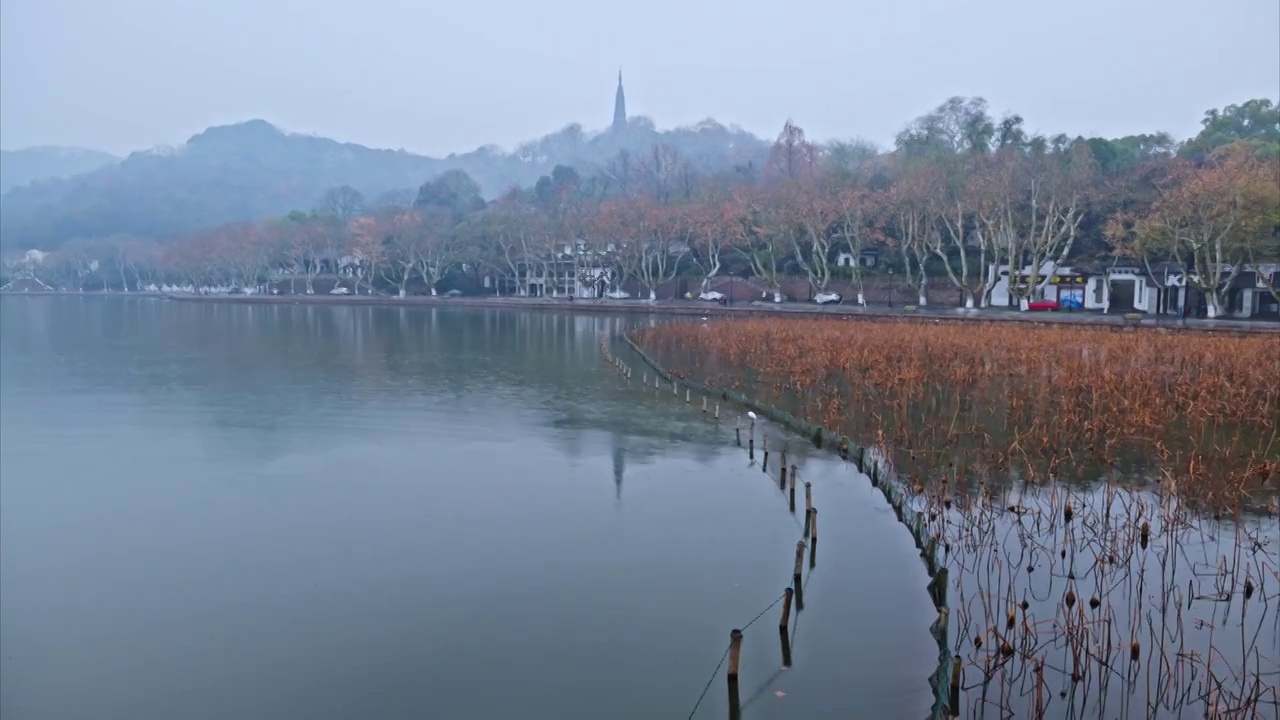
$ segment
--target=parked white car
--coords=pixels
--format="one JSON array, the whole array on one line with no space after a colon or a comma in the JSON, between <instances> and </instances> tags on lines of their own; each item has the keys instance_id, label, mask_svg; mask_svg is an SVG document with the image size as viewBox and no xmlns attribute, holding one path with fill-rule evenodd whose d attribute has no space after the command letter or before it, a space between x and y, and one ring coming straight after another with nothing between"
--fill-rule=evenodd
<instances>
[{"instance_id":1,"label":"parked white car","mask_svg":"<svg viewBox=\"0 0 1280 720\"><path fill-rule=\"evenodd\" d=\"M337 286L330 290L328 294L341 295L346 295L351 293L348 288L341 286Z\"/></svg>"},{"instance_id":2,"label":"parked white car","mask_svg":"<svg viewBox=\"0 0 1280 720\"><path fill-rule=\"evenodd\" d=\"M708 292L703 292L698 296L700 300L709 301L718 301L724 299L726 295L717 291L710 291Z\"/></svg>"},{"instance_id":3,"label":"parked white car","mask_svg":"<svg viewBox=\"0 0 1280 720\"><path fill-rule=\"evenodd\" d=\"M842 301L842 296L837 293L823 292L815 295L813 299L816 304L829 304L833 303L837 304Z\"/></svg>"},{"instance_id":4,"label":"parked white car","mask_svg":"<svg viewBox=\"0 0 1280 720\"><path fill-rule=\"evenodd\" d=\"M631 297L630 293L620 289L616 289L605 292L605 297L612 299L627 299Z\"/></svg>"}]
</instances>

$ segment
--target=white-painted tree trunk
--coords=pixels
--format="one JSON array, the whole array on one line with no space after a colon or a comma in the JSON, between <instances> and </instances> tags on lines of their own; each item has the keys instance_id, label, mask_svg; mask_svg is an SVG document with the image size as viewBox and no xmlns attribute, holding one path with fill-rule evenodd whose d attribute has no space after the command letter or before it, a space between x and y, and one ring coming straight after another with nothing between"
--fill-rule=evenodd
<instances>
[{"instance_id":1,"label":"white-painted tree trunk","mask_svg":"<svg viewBox=\"0 0 1280 720\"><path fill-rule=\"evenodd\" d=\"M863 292L857 292L857 301L858 305L862 306L866 305L864 294Z\"/></svg>"},{"instance_id":2,"label":"white-painted tree trunk","mask_svg":"<svg viewBox=\"0 0 1280 720\"><path fill-rule=\"evenodd\" d=\"M918 293L918 306L923 307L927 305L927 296L923 293Z\"/></svg>"},{"instance_id":3,"label":"white-painted tree trunk","mask_svg":"<svg viewBox=\"0 0 1280 720\"><path fill-rule=\"evenodd\" d=\"M656 290L650 287L649 292L649 301L656 301Z\"/></svg>"}]
</instances>

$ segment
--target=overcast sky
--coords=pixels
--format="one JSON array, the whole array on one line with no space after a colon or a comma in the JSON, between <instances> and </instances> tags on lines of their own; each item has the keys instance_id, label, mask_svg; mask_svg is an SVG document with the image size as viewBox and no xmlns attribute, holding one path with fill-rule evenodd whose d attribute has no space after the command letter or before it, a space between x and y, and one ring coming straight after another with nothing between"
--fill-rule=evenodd
<instances>
[{"instance_id":1,"label":"overcast sky","mask_svg":"<svg viewBox=\"0 0 1280 720\"><path fill-rule=\"evenodd\" d=\"M1182 137L1194 134L1204 110L1254 97L1280 95L1280 2L1270 0L1079 0L1054 4L1009 0L820 1L704 0L609 2L586 0L433 2L429 0L3 0L0 4L0 146L76 145L123 153L160 144L175 144L210 125L261 117L285 129L376 146L447 155L493 142L507 148L578 120L591 129L609 124L617 69L623 69L630 114L650 115L661 128L712 117L772 138L790 116L816 139L863 137L887 145L901 125L952 95L981 95L999 112L1017 110L1033 131L1114 136L1164 129Z\"/></svg>"}]
</instances>

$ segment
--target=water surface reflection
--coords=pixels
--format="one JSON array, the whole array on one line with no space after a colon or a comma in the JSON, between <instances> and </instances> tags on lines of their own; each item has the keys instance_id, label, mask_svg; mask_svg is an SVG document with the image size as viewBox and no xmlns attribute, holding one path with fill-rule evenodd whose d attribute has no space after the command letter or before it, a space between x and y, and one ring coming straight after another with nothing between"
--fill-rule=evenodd
<instances>
[{"instance_id":1,"label":"water surface reflection","mask_svg":"<svg viewBox=\"0 0 1280 720\"><path fill-rule=\"evenodd\" d=\"M733 446L730 413L721 426L667 395L630 389L598 358L598 338L636 320L621 317L409 308L219 305L136 299L5 297L0 305L0 542L4 552L0 604L0 715L17 718L243 717L685 718L722 651L730 629L758 613L786 584L797 527L773 485ZM929 701L925 679L935 659L924 573L907 536L861 478L828 456L805 452L792 450L824 509L823 563L815 573L796 643L796 665L748 708L748 717L921 717ZM774 674L779 662L772 619L746 637L743 690ZM699 717L724 716L723 686L716 683Z\"/></svg>"}]
</instances>

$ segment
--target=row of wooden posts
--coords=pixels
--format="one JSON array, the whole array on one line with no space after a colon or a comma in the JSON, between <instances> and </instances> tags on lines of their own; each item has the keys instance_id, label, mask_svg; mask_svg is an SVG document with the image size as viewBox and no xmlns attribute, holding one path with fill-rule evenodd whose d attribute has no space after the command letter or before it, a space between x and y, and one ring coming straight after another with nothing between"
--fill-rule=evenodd
<instances>
[{"instance_id":1,"label":"row of wooden posts","mask_svg":"<svg viewBox=\"0 0 1280 720\"><path fill-rule=\"evenodd\" d=\"M908 519L907 500L900 483L894 481L892 471L868 452L866 447L852 445L847 438L839 438L837 450L841 458L855 462L858 469L869 476L872 486L882 491L899 520L911 531L930 578L928 589L932 601L938 611L938 619L931 628L939 647L940 657L937 681L946 696L942 699L953 718L959 716L962 681L962 660L948 652L948 628L949 612L947 600L948 568L938 558L937 538L930 537L919 515ZM810 568L816 565L816 510L813 506L811 484L805 482L806 508L804 537L809 537ZM730 656L730 718L738 718L736 663L742 640L740 630L731 633ZM795 511L796 478L794 465L788 467L784 450L779 471L779 488L785 489L789 472L790 489L788 496L791 512ZM797 545L796 573L793 582L797 613L802 607L801 569L805 542L801 540ZM792 593L790 587L785 598L783 616L780 628L783 640L784 666L790 667L790 649L786 633L787 620ZM613 361L631 384L632 369L609 353L607 342L601 341L606 360ZM754 419L747 440L748 457L755 459ZM661 375L655 367L654 392L661 393ZM769 451L765 446L762 468L768 473ZM742 446L741 427L735 425L735 443ZM672 395L678 395L677 378L671 377ZM648 372L643 372L641 387L648 388ZM692 400L690 390L686 389L686 404ZM703 397L703 411L707 411L707 399ZM719 403L715 407L715 417L719 418ZM643 352L632 344L633 348L643 356Z\"/></svg>"},{"instance_id":2,"label":"row of wooden posts","mask_svg":"<svg viewBox=\"0 0 1280 720\"><path fill-rule=\"evenodd\" d=\"M607 362L611 363L622 375L629 385L633 377L633 371L631 367L609 351L606 342L602 342L602 352ZM656 394L661 392L661 376L655 373L653 385ZM707 397L703 396L701 400L701 411L706 414L711 407ZM718 420L720 416L720 402L715 402L713 408L714 419ZM679 386L674 379L671 383L672 395L678 397ZM646 370L642 375L641 388L648 388L648 374ZM686 388L685 397L686 404L692 403L692 392Z\"/></svg>"},{"instance_id":3,"label":"row of wooden posts","mask_svg":"<svg viewBox=\"0 0 1280 720\"><path fill-rule=\"evenodd\" d=\"M805 512L802 539L796 543L795 560L791 585L784 590L779 630L783 669L792 667L792 658L789 631L791 610L793 598L797 614L804 609L803 582L806 548L808 549L808 565L811 570L815 567L818 537L817 526L817 510L813 503L812 483L805 481L803 485L805 497ZM727 676L730 720L739 720L741 713L738 678L740 653L743 636L741 630L735 629L730 633L730 652ZM787 492L789 510L794 513L796 509L797 467L794 463L788 466L785 447L781 452L779 467L779 490ZM750 423L747 447L749 460L755 460L754 431L755 425L754 420ZM769 451L767 447L767 438L763 438L762 473L769 474ZM735 443L741 447L741 427L735 427Z\"/></svg>"},{"instance_id":4,"label":"row of wooden posts","mask_svg":"<svg viewBox=\"0 0 1280 720\"><path fill-rule=\"evenodd\" d=\"M817 511L813 504L812 484L804 481L805 511L802 539L796 543L794 565L791 585L785 589L781 600L782 608L778 626L783 669L792 667L792 653L789 628L793 603L797 614L804 609L803 574L807 548L809 569L816 567L817 531ZM730 634L728 657L727 679L730 720L739 720L741 713L739 673L743 634L742 629L733 629ZM787 492L789 511L796 512L797 467L794 463L788 466L785 447L781 452L779 472L779 490ZM630 384L633 374L632 367L611 353L606 340L602 340L601 347L605 360L611 363ZM755 421L751 420L749 428L747 447L749 460L755 461ZM765 474L769 474L769 454L766 437L764 440L762 470ZM661 393L661 376L655 372L653 387L656 393ZM741 426L735 426L735 444L742 447ZM679 397L679 384L672 378L671 384L672 396ZM648 388L648 371L642 371L641 388ZM703 395L701 403L702 412L708 412L708 398ZM690 404L692 400L691 389L685 388L685 403ZM717 401L714 405L714 419L719 420L720 406Z\"/></svg>"}]
</instances>

